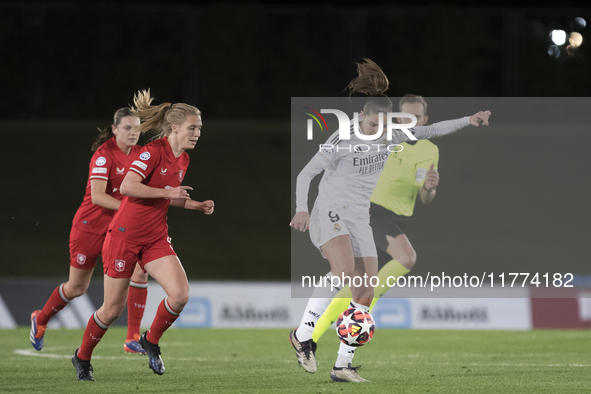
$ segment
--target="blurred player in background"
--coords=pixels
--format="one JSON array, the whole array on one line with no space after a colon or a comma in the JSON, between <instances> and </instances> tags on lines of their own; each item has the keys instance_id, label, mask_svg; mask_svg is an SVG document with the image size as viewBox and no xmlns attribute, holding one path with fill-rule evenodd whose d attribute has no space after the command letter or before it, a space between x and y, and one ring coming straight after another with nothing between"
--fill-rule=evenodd
<instances>
[{"instance_id":1,"label":"blurred player in background","mask_svg":"<svg viewBox=\"0 0 591 394\"><path fill-rule=\"evenodd\" d=\"M351 123L350 140L341 140L337 130L298 175L296 187L296 212L290 224L295 230L304 231L309 227L311 240L329 262L331 269L322 280L330 285L315 287L305 310L299 327L292 331L289 337L299 363L307 372L314 373L317 369L315 358L315 342L311 339L315 325L339 290L331 288L332 278L374 276L378 274L377 252L370 224L369 210L370 198L390 152L386 147L388 143L395 144L411 139L400 130L394 130L391 141L386 140L386 136L383 132L387 123L385 114L392 111L393 106L390 100L384 93L389 85L388 79L378 65L367 58L364 63L358 64L358 76L347 86L351 92L359 92L369 96L360 115L359 125ZM415 127L409 131L418 139L426 139L449 134L471 124L477 126L481 123L488 125L489 111L455 120L442 122L429 126ZM332 381L347 382L366 382L351 364L356 348L341 343L331 375ZM366 283L352 287L351 307L368 311L374 296L374 289ZM323 170L325 172L319 186L319 192L310 216L307 207L308 192L311 180ZM372 141L360 139L353 131L358 125L362 134L368 135L383 134ZM357 149L356 145L370 145L369 149Z\"/></svg>"},{"instance_id":2,"label":"blurred player in background","mask_svg":"<svg viewBox=\"0 0 591 394\"><path fill-rule=\"evenodd\" d=\"M416 252L404 232L413 213L416 200L418 195L423 203L429 203L434 199L439 181L439 175L437 171L439 152L437 146L428 140L402 142L403 151L391 153L371 197L370 222L377 249L379 270L378 276L380 284L385 284L390 276L396 278L410 272L416 261ZM349 304L351 297L351 290L347 285L339 292L315 326L312 338L314 342L318 341L331 324L337 320L340 314ZM427 104L422 96L406 95L399 102L399 111L412 114L417 118L417 126L424 126L428 121ZM391 288L378 286L375 290L374 299L370 307L370 313L379 298ZM399 118L398 123L407 123L409 118Z\"/></svg>"},{"instance_id":3,"label":"blurred player in background","mask_svg":"<svg viewBox=\"0 0 591 394\"><path fill-rule=\"evenodd\" d=\"M137 130L142 133L151 130L159 131L157 138L142 148L121 184L121 193L126 196L109 226L102 252L104 271L104 303L89 319L80 347L73 353L72 362L76 370L78 380L94 381L93 370L90 363L92 352L109 327L118 317L124 308L130 282L136 263L160 284L167 296L160 304L149 331L142 334L139 341L149 358L149 367L160 376L165 372L158 343L163 334L176 320L189 299L189 284L183 267L175 253L168 235L167 214L169 205L182 208L201 211L206 214L212 214L214 207L213 201L198 202L190 199L188 192L192 187L181 185L189 163L189 157L185 150L194 148L201 134L201 112L195 107L182 103L172 104L167 102L153 107L149 91L142 91L134 99L135 108L131 112L143 121Z\"/></svg>"},{"instance_id":4,"label":"blurred player in background","mask_svg":"<svg viewBox=\"0 0 591 394\"><path fill-rule=\"evenodd\" d=\"M70 263L69 280L55 289L42 309L34 311L31 316L31 324L30 340L35 350L42 350L44 342L44 336L48 322L73 299L82 295L87 291L97 259L101 252L108 226L119 207L124 196L120 192L120 186L127 170L141 148L137 144L139 136L138 127L141 119L133 115L130 108L121 108L114 113L113 125L101 130L91 149L95 152L90 163L89 177L83 201L74 218L70 236ZM124 350L131 353L146 354L139 344L140 324L144 313L147 294L147 275L138 266L134 272L129 292L128 317L128 334L124 346Z\"/></svg>"}]
</instances>

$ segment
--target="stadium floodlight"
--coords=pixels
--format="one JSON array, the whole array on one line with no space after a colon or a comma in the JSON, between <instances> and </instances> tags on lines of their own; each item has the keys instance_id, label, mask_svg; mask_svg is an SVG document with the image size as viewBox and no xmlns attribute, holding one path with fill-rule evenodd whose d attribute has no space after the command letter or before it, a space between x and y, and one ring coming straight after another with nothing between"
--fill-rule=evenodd
<instances>
[{"instance_id":1,"label":"stadium floodlight","mask_svg":"<svg viewBox=\"0 0 591 394\"><path fill-rule=\"evenodd\" d=\"M586 26L586 20L580 17L578 17L574 19L569 23L569 27L571 31L579 32L585 28Z\"/></svg>"},{"instance_id":2,"label":"stadium floodlight","mask_svg":"<svg viewBox=\"0 0 591 394\"><path fill-rule=\"evenodd\" d=\"M574 47L578 47L582 44L583 40L583 36L580 33L576 32L572 32L571 34L570 32L569 43Z\"/></svg>"},{"instance_id":3,"label":"stadium floodlight","mask_svg":"<svg viewBox=\"0 0 591 394\"><path fill-rule=\"evenodd\" d=\"M566 41L566 32L563 30L552 30L551 35L551 39L554 44L558 46L559 46L563 45Z\"/></svg>"},{"instance_id":4,"label":"stadium floodlight","mask_svg":"<svg viewBox=\"0 0 591 394\"><path fill-rule=\"evenodd\" d=\"M586 27L586 23L585 19L581 18L582 17L578 17L573 21L578 25L576 26L580 28L578 29L582 29Z\"/></svg>"},{"instance_id":5,"label":"stadium floodlight","mask_svg":"<svg viewBox=\"0 0 591 394\"><path fill-rule=\"evenodd\" d=\"M559 47L555 45L551 45L548 50L548 55L556 59L558 59L560 56L560 49Z\"/></svg>"}]
</instances>

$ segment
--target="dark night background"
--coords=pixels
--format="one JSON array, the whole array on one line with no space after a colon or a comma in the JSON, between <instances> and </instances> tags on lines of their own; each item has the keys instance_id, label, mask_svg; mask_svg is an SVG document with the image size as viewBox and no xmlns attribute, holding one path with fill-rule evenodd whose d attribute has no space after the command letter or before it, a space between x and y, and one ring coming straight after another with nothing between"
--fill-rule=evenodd
<instances>
[{"instance_id":1,"label":"dark night background","mask_svg":"<svg viewBox=\"0 0 591 394\"><path fill-rule=\"evenodd\" d=\"M170 235L190 279L240 279L287 280L290 276L290 219L293 214L290 191L290 97L337 96L356 74L355 62L366 56L377 62L391 79L391 96L413 93L429 97L585 97L591 90L589 28L572 26L575 16L591 21L591 8L575 7L482 6L385 3L361 5L242 3L123 3L14 2L0 4L0 128L2 132L2 181L0 227L0 276L65 276L68 269L68 237L72 218L83 197L96 127L107 127L115 110L130 103L136 90L150 88L156 102L187 102L203 111L204 128L184 183L194 187L193 199L214 199L217 211L211 217L170 209ZM455 247L465 251L464 259L477 258L486 238L495 246L498 261L516 251L503 249L502 227L522 221L511 200L489 201L482 194L466 195L481 186L479 174L460 167L461 151L457 141L440 144L440 167L445 170L438 198L441 221L436 219L437 204L418 210L409 235L420 255L417 267L441 257L421 234L421 228L429 228L430 236L454 232L458 226L492 220L494 231L475 231ZM517 253L520 260L528 260L528 249L537 252L525 266L534 268L539 255L547 254L554 260L583 258L586 233L584 202L591 188L581 182L589 161L584 148L591 140L587 134L568 135L576 151L561 149L553 160L576 156L581 176L558 188L547 182L553 166L540 153L546 144L561 140L546 133L528 161L549 167L526 166L526 187L518 190L523 199L539 205L539 212L554 212L566 194L577 205L558 219L541 220L543 234L558 235L540 240L535 237ZM503 188L504 175L515 168L493 171L495 160L504 160L490 150L497 142L488 134L485 144L472 139L470 146L482 149L488 185ZM549 55L551 29L579 30L585 41L575 50L561 46L558 57ZM527 146L536 136L519 135L514 140ZM562 236L563 231L580 237Z\"/></svg>"}]
</instances>

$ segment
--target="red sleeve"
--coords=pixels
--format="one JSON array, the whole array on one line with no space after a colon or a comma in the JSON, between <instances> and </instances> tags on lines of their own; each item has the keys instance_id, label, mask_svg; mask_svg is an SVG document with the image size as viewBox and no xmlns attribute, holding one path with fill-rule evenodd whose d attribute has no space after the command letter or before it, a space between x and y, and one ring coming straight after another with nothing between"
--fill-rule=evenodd
<instances>
[{"instance_id":1,"label":"red sleeve","mask_svg":"<svg viewBox=\"0 0 591 394\"><path fill-rule=\"evenodd\" d=\"M132 163L129 169L141 175L143 179L150 175L156 166L159 159L160 151L152 144L148 144L141 149L138 155Z\"/></svg>"},{"instance_id":2,"label":"red sleeve","mask_svg":"<svg viewBox=\"0 0 591 394\"><path fill-rule=\"evenodd\" d=\"M108 181L110 173L111 166L113 165L113 161L109 154L105 151L99 148L94 154L91 160L90 164L89 175L89 179L99 179Z\"/></svg>"}]
</instances>

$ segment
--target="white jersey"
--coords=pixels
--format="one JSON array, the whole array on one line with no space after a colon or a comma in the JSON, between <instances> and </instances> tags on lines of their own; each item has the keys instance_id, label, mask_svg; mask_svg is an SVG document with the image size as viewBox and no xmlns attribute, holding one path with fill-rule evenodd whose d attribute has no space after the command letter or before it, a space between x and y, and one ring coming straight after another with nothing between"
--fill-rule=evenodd
<instances>
[{"instance_id":1,"label":"white jersey","mask_svg":"<svg viewBox=\"0 0 591 394\"><path fill-rule=\"evenodd\" d=\"M319 192L314 207L319 210L335 205L347 211L349 215L365 217L369 215L370 198L390 153L400 148L393 145L409 140L408 136L399 130L394 130L391 141L386 140L386 136L382 135L378 140L371 141L363 140L357 137L353 130L353 123L351 123L350 140L341 140L337 129L299 174L297 178L296 193L296 212L304 211L308 212L307 200L311 180L320 172L325 171L319 186ZM452 133L468 125L470 117L465 117L459 119L441 122L428 126L420 126L409 129L417 139L428 139Z\"/></svg>"}]
</instances>

